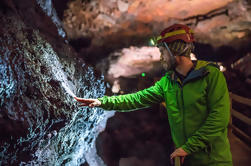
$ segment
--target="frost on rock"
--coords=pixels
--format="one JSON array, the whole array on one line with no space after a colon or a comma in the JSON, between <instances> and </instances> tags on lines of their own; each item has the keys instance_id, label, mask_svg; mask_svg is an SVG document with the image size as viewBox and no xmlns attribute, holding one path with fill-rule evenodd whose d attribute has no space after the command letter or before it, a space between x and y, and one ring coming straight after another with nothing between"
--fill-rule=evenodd
<instances>
[{"instance_id":1,"label":"frost on rock","mask_svg":"<svg viewBox=\"0 0 251 166\"><path fill-rule=\"evenodd\" d=\"M6 133L20 131L22 136L17 135L13 138L11 134L10 140L0 144L0 165L71 165L76 166L88 162L90 166L100 166L104 165L102 160L96 155L96 149L94 144L97 136L105 127L107 118L113 115L113 112L105 112L99 108L94 108L78 107L76 102L72 96L77 96L87 98L97 98L103 96L106 88L103 76L98 77L94 75L93 68L83 65L75 57L67 58L61 58L48 42L41 37L39 32L34 30L27 33L24 23L16 18L11 18L5 17L3 21L3 28L4 34L0 36L0 81L0 92L1 96L0 101L0 116L1 124L8 126L12 129L4 128ZM19 36L15 36L17 30L13 25L14 23L19 26L18 32L20 32ZM49 9L47 13L52 13Z\"/></svg>"}]
</instances>

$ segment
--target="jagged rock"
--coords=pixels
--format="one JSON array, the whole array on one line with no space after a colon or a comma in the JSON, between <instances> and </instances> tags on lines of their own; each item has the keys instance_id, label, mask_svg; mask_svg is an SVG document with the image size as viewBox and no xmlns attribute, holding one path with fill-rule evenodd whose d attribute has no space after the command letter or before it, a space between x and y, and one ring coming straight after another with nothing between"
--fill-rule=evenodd
<instances>
[{"instance_id":1,"label":"jagged rock","mask_svg":"<svg viewBox=\"0 0 251 166\"><path fill-rule=\"evenodd\" d=\"M125 48L120 51L122 52L116 52L109 56L109 63L110 63L107 67L109 68L107 72L109 78L110 77L114 78L125 77L130 77L141 74L143 72L147 72L160 69L161 68L160 61L160 53L158 48L154 47L143 47L139 48L135 47L131 47L129 48Z\"/></svg>"},{"instance_id":2,"label":"jagged rock","mask_svg":"<svg viewBox=\"0 0 251 166\"><path fill-rule=\"evenodd\" d=\"M121 0L118 0L117 2L118 8L120 12L126 12L128 10L129 4L128 3Z\"/></svg>"},{"instance_id":3,"label":"jagged rock","mask_svg":"<svg viewBox=\"0 0 251 166\"><path fill-rule=\"evenodd\" d=\"M162 0L158 1L134 0L125 1L119 0L110 0L106 1L102 0L95 0L91 2L76 0L69 3L69 9L65 11L64 26L69 37L71 39L86 37L92 37L91 47L85 48L79 53L88 60L89 58L91 63L96 63L91 59L94 56L105 57L116 49L120 49L124 47L129 47L133 45L145 45L150 37L157 34L166 27L174 23L182 23L189 24L194 30L196 34L196 38L197 42L210 44L214 47L220 47L226 45L238 49L243 46L240 44L244 41L250 42L250 22L250 4L247 0L234 1L230 0L214 1L210 0L202 1L197 0L187 1L182 1L176 0L168 1ZM108 50L101 56L97 56L100 54L100 50ZM68 21L75 17L75 21Z\"/></svg>"},{"instance_id":4,"label":"jagged rock","mask_svg":"<svg viewBox=\"0 0 251 166\"><path fill-rule=\"evenodd\" d=\"M0 165L54 165L71 164L75 165L87 162L91 165L103 165L102 160L97 156L95 147L93 146L97 135L104 127L108 114L99 109L92 110L84 108L79 108L73 97L75 95L83 97L99 97L104 95L105 89L104 83L100 75L94 73L93 69L86 65L84 61L78 58L76 52L68 45L63 33L59 32L60 25L55 12L50 1L37 1L33 0L21 1L14 1L6 0L0 2L0 18L1 22L0 33L0 135Z\"/></svg>"},{"instance_id":5,"label":"jagged rock","mask_svg":"<svg viewBox=\"0 0 251 166\"><path fill-rule=\"evenodd\" d=\"M239 70L239 72L243 73L244 76L248 79L251 75L251 53L248 53L247 55L241 58L232 64L231 67L234 69Z\"/></svg>"},{"instance_id":6,"label":"jagged rock","mask_svg":"<svg viewBox=\"0 0 251 166\"><path fill-rule=\"evenodd\" d=\"M168 123L168 118L165 111L165 107L156 105L151 108L140 110L134 112L120 113L116 113L114 117L110 118L107 123L106 129L98 137L96 143L98 153L104 161L108 166L126 166L124 165L137 166L145 165L154 166L169 166L171 165L169 157L173 149L173 144L171 140L169 124Z\"/></svg>"}]
</instances>

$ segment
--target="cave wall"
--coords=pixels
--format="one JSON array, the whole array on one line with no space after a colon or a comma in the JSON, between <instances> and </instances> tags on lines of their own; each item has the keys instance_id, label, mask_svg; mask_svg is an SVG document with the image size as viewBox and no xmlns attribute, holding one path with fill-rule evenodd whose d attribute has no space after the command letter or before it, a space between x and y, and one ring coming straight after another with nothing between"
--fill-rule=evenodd
<instances>
[{"instance_id":1,"label":"cave wall","mask_svg":"<svg viewBox=\"0 0 251 166\"><path fill-rule=\"evenodd\" d=\"M170 166L171 164L169 157L174 149L173 143L171 139L170 130L168 122L168 118L164 107L161 105L154 105L153 107L140 110L133 112L129 112L123 113L117 112L114 117L110 118L107 122L107 125L105 131L101 133L98 137L96 141L97 152L108 166L142 166L140 165L149 166Z\"/></svg>"},{"instance_id":2,"label":"cave wall","mask_svg":"<svg viewBox=\"0 0 251 166\"><path fill-rule=\"evenodd\" d=\"M77 54L68 43L67 39L55 12L51 1L20 0L4 0L0 2L0 20L1 24L0 31L0 113L0 165L60 165L64 164L77 165L103 165L103 161L97 156L94 142L98 134L105 126L105 121L113 113L105 113L100 109L79 108L73 97L73 96L88 97L99 97L104 95L106 87L102 76L96 72L82 60L77 57Z\"/></svg>"}]
</instances>

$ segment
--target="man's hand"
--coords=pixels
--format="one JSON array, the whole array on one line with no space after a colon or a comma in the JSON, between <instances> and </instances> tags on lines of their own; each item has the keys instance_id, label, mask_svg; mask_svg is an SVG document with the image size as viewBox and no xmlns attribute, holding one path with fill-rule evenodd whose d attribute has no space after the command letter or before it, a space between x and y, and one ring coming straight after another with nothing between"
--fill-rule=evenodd
<instances>
[{"instance_id":1,"label":"man's hand","mask_svg":"<svg viewBox=\"0 0 251 166\"><path fill-rule=\"evenodd\" d=\"M77 101L81 103L80 106L85 106L92 107L90 108L96 107L101 105L101 102L97 99L87 99L76 97L74 97Z\"/></svg>"},{"instance_id":2,"label":"man's hand","mask_svg":"<svg viewBox=\"0 0 251 166\"><path fill-rule=\"evenodd\" d=\"M177 149L170 155L171 161L176 157L181 157L181 163L183 164L185 156L186 156L189 154L182 149L183 148L179 148Z\"/></svg>"}]
</instances>

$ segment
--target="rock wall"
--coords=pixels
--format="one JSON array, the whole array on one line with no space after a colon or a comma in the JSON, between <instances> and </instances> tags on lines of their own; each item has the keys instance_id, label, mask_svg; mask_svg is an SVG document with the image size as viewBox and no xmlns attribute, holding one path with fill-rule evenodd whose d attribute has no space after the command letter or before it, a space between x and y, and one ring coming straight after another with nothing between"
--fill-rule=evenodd
<instances>
[{"instance_id":1,"label":"rock wall","mask_svg":"<svg viewBox=\"0 0 251 166\"><path fill-rule=\"evenodd\" d=\"M134 112L120 113L116 113L114 117L110 118L107 122L106 130L100 134L97 139L96 144L97 149L99 154L104 161L108 166L171 166L169 155L174 151L174 146L171 138L167 115L165 109L162 105L156 105L151 108L140 110Z\"/></svg>"},{"instance_id":2,"label":"rock wall","mask_svg":"<svg viewBox=\"0 0 251 166\"><path fill-rule=\"evenodd\" d=\"M1 24L0 31L0 130L0 165L60 165L64 164L75 165L103 165L103 161L97 156L94 142L98 134L105 126L106 120L112 113L105 113L99 109L80 108L74 100L72 96L89 97L96 98L104 95L106 87L103 80L103 76L94 71L91 67L87 66L83 60L77 58L77 54L69 45L51 2L52 1L28 0L21 1L15 0L5 0L0 2L0 20Z\"/></svg>"}]
</instances>

